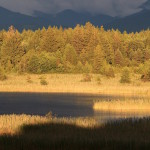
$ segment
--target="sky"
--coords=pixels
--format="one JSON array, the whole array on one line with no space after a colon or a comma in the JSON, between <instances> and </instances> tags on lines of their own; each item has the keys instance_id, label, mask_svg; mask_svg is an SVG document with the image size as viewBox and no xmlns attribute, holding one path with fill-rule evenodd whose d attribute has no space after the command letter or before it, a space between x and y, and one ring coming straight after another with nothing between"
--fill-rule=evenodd
<instances>
[{"instance_id":1,"label":"sky","mask_svg":"<svg viewBox=\"0 0 150 150\"><path fill-rule=\"evenodd\" d=\"M106 14L112 16L125 16L141 11L141 10L140 6L148 0L0 0L0 6L16 12L18 12L29 15L33 15L34 13L34 11L39 11L47 13L56 13L62 11L66 9L71 9L77 11L84 11L89 12L93 14Z\"/></svg>"}]
</instances>

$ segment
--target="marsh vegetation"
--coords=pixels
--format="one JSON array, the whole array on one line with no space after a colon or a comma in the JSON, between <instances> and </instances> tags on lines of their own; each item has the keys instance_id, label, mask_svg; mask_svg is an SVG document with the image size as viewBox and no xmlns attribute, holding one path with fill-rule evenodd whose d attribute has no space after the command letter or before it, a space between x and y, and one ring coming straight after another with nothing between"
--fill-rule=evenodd
<instances>
[{"instance_id":1,"label":"marsh vegetation","mask_svg":"<svg viewBox=\"0 0 150 150\"><path fill-rule=\"evenodd\" d=\"M115 113L113 112L120 113L131 113L129 114L133 113L136 114L141 113L145 113L150 114L150 100L148 99L127 99L121 100L117 99L119 100L101 100L94 103L93 108L98 111L110 112Z\"/></svg>"},{"instance_id":2,"label":"marsh vegetation","mask_svg":"<svg viewBox=\"0 0 150 150\"><path fill-rule=\"evenodd\" d=\"M1 127L2 131L0 137L0 145L2 150L13 150L20 149L24 150L28 149L45 150L51 149L56 150L66 150L73 149L71 150L82 149L90 150L96 149L94 150L101 149L116 149L120 150L133 149L150 149L150 144L149 140L150 136L150 119L147 118L135 120L131 119L128 119L117 122L110 122L105 124L101 124L97 125L94 120L87 120L82 118L80 119L66 119L48 118L36 116L27 116L25 115L21 116L17 116L0 116L0 120L4 123L9 132ZM15 130L12 124L14 122L16 122L16 126Z\"/></svg>"}]
</instances>

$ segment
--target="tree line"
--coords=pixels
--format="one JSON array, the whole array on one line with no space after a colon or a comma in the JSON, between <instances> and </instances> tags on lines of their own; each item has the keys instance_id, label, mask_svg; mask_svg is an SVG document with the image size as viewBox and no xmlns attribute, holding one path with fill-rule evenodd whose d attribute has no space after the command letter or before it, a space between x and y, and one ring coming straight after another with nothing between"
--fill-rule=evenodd
<instances>
[{"instance_id":1,"label":"tree line","mask_svg":"<svg viewBox=\"0 0 150 150\"><path fill-rule=\"evenodd\" d=\"M12 25L7 32L4 30L0 31L0 64L1 68L7 72L18 72L22 73L26 72L31 73L98 73L113 76L111 73L119 68L128 67L133 68L133 71L139 73L143 73L148 69L150 57L150 30L143 31L136 33L132 33L128 34L125 30L122 34L119 30L108 30L106 31L103 27L99 28L94 26L90 23L86 23L85 27L78 25L74 28L69 28L65 29L56 27L50 27L47 29L43 27L43 29L39 29L35 31L29 30L24 30L20 33Z\"/></svg>"}]
</instances>

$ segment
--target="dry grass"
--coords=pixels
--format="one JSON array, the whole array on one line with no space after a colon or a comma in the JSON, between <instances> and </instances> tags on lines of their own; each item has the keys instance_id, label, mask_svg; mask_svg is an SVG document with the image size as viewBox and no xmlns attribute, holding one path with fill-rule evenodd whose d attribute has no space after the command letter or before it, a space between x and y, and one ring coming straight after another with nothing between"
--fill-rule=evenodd
<instances>
[{"instance_id":1,"label":"dry grass","mask_svg":"<svg viewBox=\"0 0 150 150\"><path fill-rule=\"evenodd\" d=\"M109 79L105 77L101 76L101 84L97 84L97 77L100 75L92 75L92 78L93 77L91 82L81 82L83 78L83 75L79 74L49 74L45 75L46 80L49 84L45 86L40 85L40 81L39 77L42 75L8 75L8 80L4 81L0 81L0 91L3 92L28 92L57 93L78 93L95 94L122 95L127 96L125 95L132 96L150 96L150 82L146 83L142 82L139 80L140 76L134 76L132 79L132 83L130 84L123 84L119 83L120 77L119 73L115 78L111 78ZM31 83L28 82L28 76L30 76Z\"/></svg>"},{"instance_id":2,"label":"dry grass","mask_svg":"<svg viewBox=\"0 0 150 150\"><path fill-rule=\"evenodd\" d=\"M136 113L145 113L150 114L150 100L143 99L135 100L131 99L128 99L124 100L117 100L103 101L95 102L93 107L95 111L96 110L107 112L125 113L131 113L129 114L133 113L135 114Z\"/></svg>"},{"instance_id":3,"label":"dry grass","mask_svg":"<svg viewBox=\"0 0 150 150\"><path fill-rule=\"evenodd\" d=\"M92 127L97 125L95 124L97 124L95 120L91 118L65 118L47 117L36 116L26 115L1 115L0 118L0 135L5 134L15 134L19 132L20 131L20 127L24 125L32 125L48 123L58 123L74 125L84 127Z\"/></svg>"}]
</instances>

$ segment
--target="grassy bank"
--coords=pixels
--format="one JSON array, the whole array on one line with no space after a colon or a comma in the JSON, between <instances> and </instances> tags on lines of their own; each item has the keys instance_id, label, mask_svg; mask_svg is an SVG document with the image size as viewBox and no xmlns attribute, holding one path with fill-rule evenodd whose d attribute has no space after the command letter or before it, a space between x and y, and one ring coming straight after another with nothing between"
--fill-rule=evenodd
<instances>
[{"instance_id":1,"label":"grassy bank","mask_svg":"<svg viewBox=\"0 0 150 150\"><path fill-rule=\"evenodd\" d=\"M47 150L51 149L56 150L84 150L82 149L88 150L107 149L111 150L118 149L116 150L137 149L150 149L150 119L146 119L134 120L130 119L118 122L113 122L101 125L91 126L84 126L80 124L80 126L67 120L65 122L64 120L45 122L45 117L44 120L40 120L41 122L37 123L27 124L22 126L18 131L11 135L11 134L0 135L0 150L17 150L19 149L24 150L28 149L33 150ZM14 119L18 117L25 118L32 117L30 116L0 116L4 119L8 117ZM40 119L34 119L37 121ZM84 121L81 118L80 121ZM33 121L34 116L31 120ZM0 123L1 125L1 120Z\"/></svg>"},{"instance_id":2,"label":"grassy bank","mask_svg":"<svg viewBox=\"0 0 150 150\"><path fill-rule=\"evenodd\" d=\"M132 77L132 81L131 84L122 84L118 81L120 81L120 74L116 75L116 77L114 78L107 78L103 76L96 75L92 75L92 79L91 82L82 82L83 80L83 75L77 74L45 74L47 75L43 75L47 83L47 85L41 85L41 79L42 75L8 75L8 79L4 81L0 81L0 91L3 92L35 92L62 93L75 93L96 94L117 95L142 96L150 96L150 84L149 82L145 83L139 80L140 76L136 76ZM97 81L99 76L101 81Z\"/></svg>"},{"instance_id":3,"label":"grassy bank","mask_svg":"<svg viewBox=\"0 0 150 150\"><path fill-rule=\"evenodd\" d=\"M132 99L126 99L124 100L115 100L99 101L95 102L93 106L94 110L108 112L125 113L149 113L150 115L150 100L146 99L140 99L136 100Z\"/></svg>"}]
</instances>

